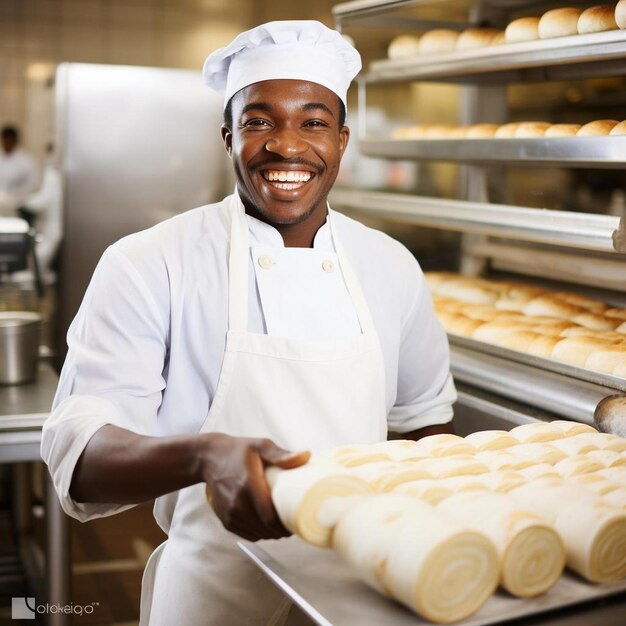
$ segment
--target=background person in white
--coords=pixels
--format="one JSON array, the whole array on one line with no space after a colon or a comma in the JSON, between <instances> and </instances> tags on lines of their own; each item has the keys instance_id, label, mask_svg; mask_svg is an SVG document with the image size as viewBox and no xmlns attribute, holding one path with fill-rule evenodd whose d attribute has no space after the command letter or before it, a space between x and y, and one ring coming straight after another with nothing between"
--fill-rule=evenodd
<instances>
[{"instance_id":1,"label":"background person in white","mask_svg":"<svg viewBox=\"0 0 626 626\"><path fill-rule=\"evenodd\" d=\"M169 539L153 553L143 578L141 624L280 624L289 608L279 593L237 549L235 534L251 540L288 535L277 517L262 470L267 464L294 467L307 461L308 453L287 451L384 440L388 428L410 438L450 431L455 390L450 377L447 339L432 311L430 297L417 262L408 251L392 239L328 209L327 200L350 134L344 124L347 87L361 67L359 54L335 32L316 22L271 22L241 34L230 45L210 55L204 67L205 82L224 93L225 110L222 136L236 173L238 191L219 204L198 208L119 242L105 252L67 337L69 349L52 415L43 429L42 452L66 512L84 521L157 497L155 517ZM206 502L205 483L210 487L214 512Z\"/></svg>"},{"instance_id":2,"label":"background person in white","mask_svg":"<svg viewBox=\"0 0 626 626\"><path fill-rule=\"evenodd\" d=\"M19 130L15 126L5 125L0 132L1 137L2 149L0 153L0 209L5 216L14 216L14 212L20 205L24 198L38 187L40 178L39 169L33 156L28 152L19 146L20 142Z\"/></svg>"}]
</instances>

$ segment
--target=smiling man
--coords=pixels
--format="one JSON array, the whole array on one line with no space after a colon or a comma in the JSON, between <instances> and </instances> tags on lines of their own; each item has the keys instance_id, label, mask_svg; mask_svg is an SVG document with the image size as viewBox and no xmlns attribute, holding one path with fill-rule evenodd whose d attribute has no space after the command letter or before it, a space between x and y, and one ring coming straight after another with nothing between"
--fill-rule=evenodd
<instances>
[{"instance_id":1,"label":"smiling man","mask_svg":"<svg viewBox=\"0 0 626 626\"><path fill-rule=\"evenodd\" d=\"M435 318L422 273L410 252L388 237L329 209L327 199L349 138L345 120L347 87L360 68L359 54L340 35L317 22L272 22L241 34L230 45L210 55L203 69L206 83L225 94L223 138L238 180L235 193L216 205L198 208L114 244L103 255L68 336L69 349L51 416L44 428L41 448L65 511L84 522L156 497L155 518L169 537L152 555L143 574L141 624L283 624L290 605L236 546L237 539L281 538L288 534L278 519L264 475L265 466L295 467L308 461L308 450L385 440L388 429L410 438L451 430L453 389L446 336Z\"/></svg>"}]
</instances>

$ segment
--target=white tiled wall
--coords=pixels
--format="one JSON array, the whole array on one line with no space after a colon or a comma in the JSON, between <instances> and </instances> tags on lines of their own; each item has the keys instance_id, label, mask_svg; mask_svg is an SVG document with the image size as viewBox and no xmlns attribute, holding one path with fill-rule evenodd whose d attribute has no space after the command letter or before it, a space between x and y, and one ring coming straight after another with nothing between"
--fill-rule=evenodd
<instances>
[{"instance_id":1,"label":"white tiled wall","mask_svg":"<svg viewBox=\"0 0 626 626\"><path fill-rule=\"evenodd\" d=\"M17 124L22 128L25 144L41 158L46 143L51 139L52 125L51 99L44 96L46 82L54 73L55 66L62 62L88 62L190 68L200 68L208 52L227 43L241 30L270 19L319 19L328 24L332 23L330 9L335 2L330 0L31 0L0 0L0 125L9 122Z\"/></svg>"}]
</instances>

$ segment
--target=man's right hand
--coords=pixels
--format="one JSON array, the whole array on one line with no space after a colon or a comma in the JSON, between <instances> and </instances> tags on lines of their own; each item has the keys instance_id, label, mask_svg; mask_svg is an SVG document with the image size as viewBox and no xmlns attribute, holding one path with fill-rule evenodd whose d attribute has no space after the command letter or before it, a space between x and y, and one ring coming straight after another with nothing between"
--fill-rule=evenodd
<instances>
[{"instance_id":1,"label":"man's right hand","mask_svg":"<svg viewBox=\"0 0 626 626\"><path fill-rule=\"evenodd\" d=\"M291 533L283 526L273 505L270 488L266 481L264 472L265 468L272 465L285 469L295 468L306 463L310 456L309 451L294 453L280 448L269 439L240 438L218 433L200 435L206 438L206 453L201 460L202 479L206 482L212 505L216 514L226 529L246 539L253 541L287 536Z\"/></svg>"}]
</instances>

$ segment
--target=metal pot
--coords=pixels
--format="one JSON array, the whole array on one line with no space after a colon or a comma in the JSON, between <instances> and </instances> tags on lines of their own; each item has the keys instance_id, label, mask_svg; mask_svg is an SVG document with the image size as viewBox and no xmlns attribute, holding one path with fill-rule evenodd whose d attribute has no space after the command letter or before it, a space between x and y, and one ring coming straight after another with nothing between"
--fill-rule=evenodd
<instances>
[{"instance_id":1,"label":"metal pot","mask_svg":"<svg viewBox=\"0 0 626 626\"><path fill-rule=\"evenodd\" d=\"M37 313L25 311L9 311L0 313L0 385L7 385L25 383L35 378L37 371L38 353L40 338L40 332L41 316Z\"/></svg>"}]
</instances>

